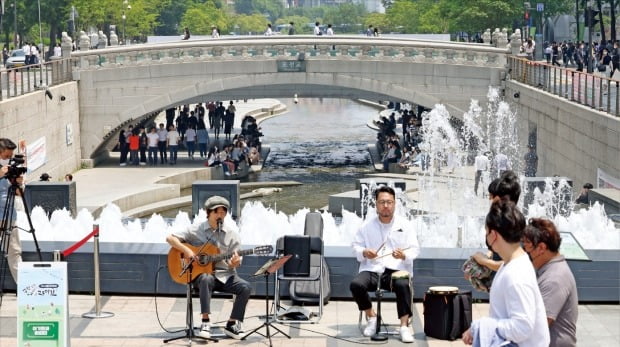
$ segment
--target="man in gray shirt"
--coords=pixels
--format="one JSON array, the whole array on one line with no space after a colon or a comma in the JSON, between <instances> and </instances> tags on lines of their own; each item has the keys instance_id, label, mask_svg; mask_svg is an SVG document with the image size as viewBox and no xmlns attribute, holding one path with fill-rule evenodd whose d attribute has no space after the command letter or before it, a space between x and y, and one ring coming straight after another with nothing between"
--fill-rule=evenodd
<instances>
[{"instance_id":1,"label":"man in gray shirt","mask_svg":"<svg viewBox=\"0 0 620 347\"><path fill-rule=\"evenodd\" d=\"M576 285L574 277L564 257L559 252L559 247L561 243L561 238L552 221L540 218L531 218L525 230L523 238L523 248L528 253L537 273L537 281L544 302L550 333L550 346L576 346L576 326L578 315L578 298Z\"/></svg>"},{"instance_id":2,"label":"man in gray shirt","mask_svg":"<svg viewBox=\"0 0 620 347\"><path fill-rule=\"evenodd\" d=\"M214 246L218 249L220 254L231 254L228 258L214 263L214 270L213 274L201 273L193 281L199 290L202 319L201 329L198 335L210 339L211 322L209 317L211 313L210 302L212 291L220 291L235 294L235 298L231 314L224 331L228 336L238 339L240 338L240 326L239 322L243 321L247 303L251 293L251 285L237 275L236 268L241 265L242 258L238 253L240 245L240 238L237 232L222 224L230 205L228 201L220 196L213 196L205 201L205 208L207 212L207 221L196 226L192 226L187 229L168 236L166 240L171 246L183 254L184 259L199 258L197 252L205 245L205 249ZM206 254L214 255L207 250Z\"/></svg>"}]
</instances>

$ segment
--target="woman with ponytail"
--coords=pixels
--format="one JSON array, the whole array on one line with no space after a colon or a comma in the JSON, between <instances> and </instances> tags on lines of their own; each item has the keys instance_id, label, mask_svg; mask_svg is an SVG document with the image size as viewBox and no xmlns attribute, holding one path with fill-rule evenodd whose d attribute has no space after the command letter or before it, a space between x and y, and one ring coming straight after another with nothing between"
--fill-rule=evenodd
<instances>
[{"instance_id":1,"label":"woman with ponytail","mask_svg":"<svg viewBox=\"0 0 620 347\"><path fill-rule=\"evenodd\" d=\"M512 342L507 346L549 346L550 339L544 304L537 283L535 271L526 252L522 248L520 242L522 238L526 224L525 218L513 201L496 196L493 201L485 221L486 235L486 242L493 251L499 254L503 261L494 279L489 298L490 305L489 316L473 322L472 327L463 334L463 340L467 345L475 342L479 345L499 345L505 341Z\"/></svg>"}]
</instances>

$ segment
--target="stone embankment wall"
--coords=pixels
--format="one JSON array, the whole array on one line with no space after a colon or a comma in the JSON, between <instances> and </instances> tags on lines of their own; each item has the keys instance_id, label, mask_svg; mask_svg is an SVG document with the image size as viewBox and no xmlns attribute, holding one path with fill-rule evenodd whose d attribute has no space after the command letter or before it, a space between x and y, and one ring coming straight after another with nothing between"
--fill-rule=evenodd
<instances>
[{"instance_id":1,"label":"stone embankment wall","mask_svg":"<svg viewBox=\"0 0 620 347\"><path fill-rule=\"evenodd\" d=\"M512 99L516 107L517 115L519 122L519 132L523 148L527 145L527 137L530 132L536 131L537 152L539 159L537 176L565 176L573 179L573 185L576 191L586 182L591 182L596 188L597 169L602 169L607 173L616 177L620 177L620 118L596 110L515 82L508 81L506 85L506 100ZM515 99L514 94L518 93L519 97Z\"/></svg>"},{"instance_id":2,"label":"stone embankment wall","mask_svg":"<svg viewBox=\"0 0 620 347\"><path fill-rule=\"evenodd\" d=\"M80 168L81 161L79 103L77 82L70 82L49 88L52 98L48 98L43 90L10 99L0 102L0 136L11 139L19 146L20 142L31 145L40 140L45 139L45 163L34 171L27 172L26 181L36 181L43 172L50 174L53 181L62 180L66 173L71 173ZM28 166L32 169L32 161L35 156L30 152L31 161Z\"/></svg>"}]
</instances>

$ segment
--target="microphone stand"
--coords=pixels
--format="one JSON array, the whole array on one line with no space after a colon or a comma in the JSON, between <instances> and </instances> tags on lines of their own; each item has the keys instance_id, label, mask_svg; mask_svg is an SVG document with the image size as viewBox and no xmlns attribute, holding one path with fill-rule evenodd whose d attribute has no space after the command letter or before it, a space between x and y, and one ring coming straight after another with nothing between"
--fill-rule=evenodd
<instances>
[{"instance_id":1,"label":"microphone stand","mask_svg":"<svg viewBox=\"0 0 620 347\"><path fill-rule=\"evenodd\" d=\"M376 293L377 303L377 307L376 326L375 333L369 338L373 341L385 341L389 339L386 335L380 334L381 322L382 319L381 314L381 303L384 291L381 287L381 281L384 273L382 273L379 275Z\"/></svg>"}]
</instances>

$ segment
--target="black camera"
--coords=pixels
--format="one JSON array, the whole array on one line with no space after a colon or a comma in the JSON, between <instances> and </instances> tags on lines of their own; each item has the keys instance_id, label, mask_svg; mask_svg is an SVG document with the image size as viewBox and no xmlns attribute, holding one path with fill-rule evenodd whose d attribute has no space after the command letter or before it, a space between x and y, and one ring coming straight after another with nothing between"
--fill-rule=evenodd
<instances>
[{"instance_id":1,"label":"black camera","mask_svg":"<svg viewBox=\"0 0 620 347\"><path fill-rule=\"evenodd\" d=\"M27 167L23 166L25 162L24 155L16 155L9 160L8 169L7 173L6 173L5 177L9 179L14 179L21 176L27 172Z\"/></svg>"}]
</instances>

